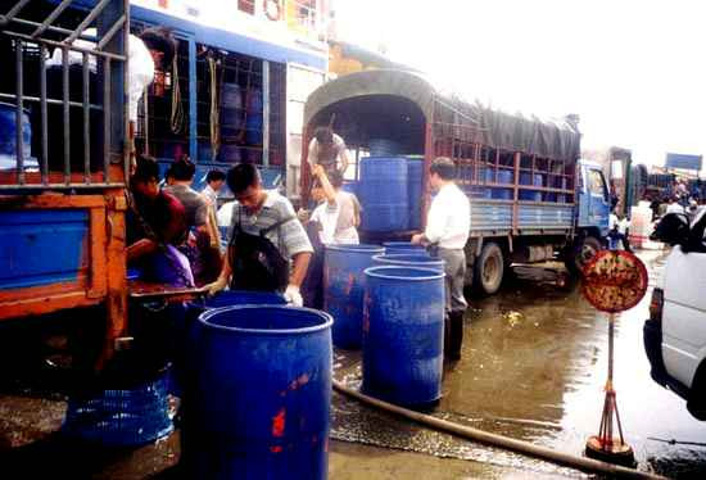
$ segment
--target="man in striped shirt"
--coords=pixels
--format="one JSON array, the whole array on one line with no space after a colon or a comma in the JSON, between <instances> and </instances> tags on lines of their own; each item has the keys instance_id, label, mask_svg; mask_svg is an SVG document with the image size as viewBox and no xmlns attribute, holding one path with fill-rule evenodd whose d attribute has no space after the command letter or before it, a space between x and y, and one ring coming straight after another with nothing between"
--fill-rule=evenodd
<instances>
[{"instance_id":1,"label":"man in striped shirt","mask_svg":"<svg viewBox=\"0 0 706 480\"><path fill-rule=\"evenodd\" d=\"M263 190L258 169L253 164L238 164L227 173L227 183L237 201L234 205L228 235L228 258L218 280L209 288L212 294L230 285L232 289L275 291L281 291L290 302L298 306L302 306L302 298L299 290L306 273L313 249L303 227L297 218L292 205L287 199L275 191Z\"/></svg>"}]
</instances>

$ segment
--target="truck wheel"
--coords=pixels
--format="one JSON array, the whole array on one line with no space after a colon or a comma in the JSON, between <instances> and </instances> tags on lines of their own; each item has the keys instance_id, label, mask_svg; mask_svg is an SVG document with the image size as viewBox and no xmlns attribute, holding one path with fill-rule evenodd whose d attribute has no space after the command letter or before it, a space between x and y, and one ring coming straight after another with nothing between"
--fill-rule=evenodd
<instances>
[{"instance_id":1,"label":"truck wheel","mask_svg":"<svg viewBox=\"0 0 706 480\"><path fill-rule=\"evenodd\" d=\"M499 289L502 284L505 266L502 249L494 242L484 244L480 255L476 260L474 266L474 276L473 285L482 293L489 295L495 294Z\"/></svg>"},{"instance_id":2,"label":"truck wheel","mask_svg":"<svg viewBox=\"0 0 706 480\"><path fill-rule=\"evenodd\" d=\"M687 409L692 416L698 420L702 421L706 421L706 361L703 361L697 370L687 402Z\"/></svg>"},{"instance_id":3,"label":"truck wheel","mask_svg":"<svg viewBox=\"0 0 706 480\"><path fill-rule=\"evenodd\" d=\"M602 243L596 238L589 235L582 239L574 249L565 262L568 269L575 274L581 274L585 265L602 249Z\"/></svg>"}]
</instances>

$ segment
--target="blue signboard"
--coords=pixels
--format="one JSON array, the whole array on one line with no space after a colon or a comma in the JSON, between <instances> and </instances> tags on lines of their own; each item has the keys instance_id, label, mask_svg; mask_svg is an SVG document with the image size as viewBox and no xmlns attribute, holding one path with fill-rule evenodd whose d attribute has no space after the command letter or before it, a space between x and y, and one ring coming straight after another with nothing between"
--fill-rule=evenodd
<instances>
[{"instance_id":1,"label":"blue signboard","mask_svg":"<svg viewBox=\"0 0 706 480\"><path fill-rule=\"evenodd\" d=\"M667 153L664 167L669 168L701 171L703 156L699 155L692 155L671 153Z\"/></svg>"}]
</instances>

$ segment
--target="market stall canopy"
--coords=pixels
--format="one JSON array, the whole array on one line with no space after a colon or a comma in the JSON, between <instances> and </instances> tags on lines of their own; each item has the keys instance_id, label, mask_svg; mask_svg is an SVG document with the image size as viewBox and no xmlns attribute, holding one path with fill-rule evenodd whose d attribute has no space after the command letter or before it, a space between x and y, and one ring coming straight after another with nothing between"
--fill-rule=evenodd
<instances>
[{"instance_id":1,"label":"market stall canopy","mask_svg":"<svg viewBox=\"0 0 706 480\"><path fill-rule=\"evenodd\" d=\"M469 101L459 95L440 89L420 73L398 70L379 69L359 72L340 77L323 85L309 95L305 108L304 115L305 125L316 126L328 124L331 115L339 113L341 105L351 106L356 100L380 99L373 104L381 112L390 111L386 99L403 99L417 106L426 122L458 125L464 130L464 136L471 135L471 141L494 148L558 159L578 159L580 155L580 134L577 127L577 117L570 116L557 120L546 120L517 114L513 115L486 107L477 101Z\"/></svg>"}]
</instances>

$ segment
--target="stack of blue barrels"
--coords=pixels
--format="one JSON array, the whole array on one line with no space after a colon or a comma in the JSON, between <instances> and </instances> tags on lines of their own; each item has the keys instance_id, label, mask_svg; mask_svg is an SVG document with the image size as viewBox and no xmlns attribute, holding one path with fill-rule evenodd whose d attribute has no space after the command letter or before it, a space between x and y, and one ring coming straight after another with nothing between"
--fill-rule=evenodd
<instances>
[{"instance_id":1,"label":"stack of blue barrels","mask_svg":"<svg viewBox=\"0 0 706 480\"><path fill-rule=\"evenodd\" d=\"M244 115L242 89L237 83L224 83L221 88L220 109L221 145L218 154L218 160L225 163L238 163L241 159L241 153L240 148L236 143L243 129L243 121Z\"/></svg>"},{"instance_id":2,"label":"stack of blue barrels","mask_svg":"<svg viewBox=\"0 0 706 480\"><path fill-rule=\"evenodd\" d=\"M238 305L207 310L198 318L198 326L191 341L189 375L184 403L184 416L182 432L182 464L188 478L205 478L217 480L274 478L327 479L329 423L332 373L331 317L325 313L309 309L278 305Z\"/></svg>"},{"instance_id":3,"label":"stack of blue barrels","mask_svg":"<svg viewBox=\"0 0 706 480\"><path fill-rule=\"evenodd\" d=\"M247 115L245 124L246 132L245 138L248 145L253 146L258 146L262 145L263 137L263 95L261 89L250 89L247 93Z\"/></svg>"},{"instance_id":4,"label":"stack of blue barrels","mask_svg":"<svg viewBox=\"0 0 706 480\"><path fill-rule=\"evenodd\" d=\"M361 230L367 232L388 232L403 231L407 229L409 224L408 175L408 163L405 157L367 157L361 160L360 175L360 182L358 188L358 196L364 211L362 218Z\"/></svg>"},{"instance_id":5,"label":"stack of blue barrels","mask_svg":"<svg viewBox=\"0 0 706 480\"><path fill-rule=\"evenodd\" d=\"M420 157L407 157L408 188L408 204L409 208L408 227L409 230L417 230L421 228L422 220L422 208L423 186L423 174L424 160Z\"/></svg>"},{"instance_id":6,"label":"stack of blue barrels","mask_svg":"<svg viewBox=\"0 0 706 480\"><path fill-rule=\"evenodd\" d=\"M537 187L543 187L543 176L540 174L531 174L523 171L520 175L520 185L531 185ZM519 196L520 200L539 202L542 200L542 192L525 189L520 189Z\"/></svg>"}]
</instances>

